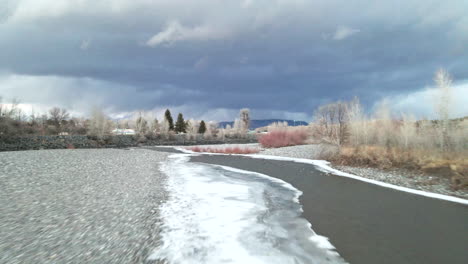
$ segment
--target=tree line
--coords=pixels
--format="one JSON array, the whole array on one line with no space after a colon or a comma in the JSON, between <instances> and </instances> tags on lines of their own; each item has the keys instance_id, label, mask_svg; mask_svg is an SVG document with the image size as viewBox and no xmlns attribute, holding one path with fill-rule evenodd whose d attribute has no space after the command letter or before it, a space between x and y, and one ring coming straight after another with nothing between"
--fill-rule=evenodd
<instances>
[{"instance_id":1,"label":"tree line","mask_svg":"<svg viewBox=\"0 0 468 264\"><path fill-rule=\"evenodd\" d=\"M73 117L65 108L53 107L46 113L37 115L34 111L27 116L19 106L19 102L15 100L11 104L2 103L2 99L0 96L0 137L9 137L33 135L88 135L94 137L101 138L115 134L119 134L119 130L126 129L130 129L134 131L135 135L141 138L168 137L175 134L186 134L189 139L199 135L209 138L216 137L220 138L229 137L238 137L246 134L250 123L250 113L248 109L242 109L239 114L239 118L236 121L234 127L225 129L219 128L217 123L212 121L206 122L203 120L185 119L183 114L179 113L175 122L169 109L166 110L161 121L156 118L151 119L145 118L144 113L139 112L135 120L130 119L118 120L112 120L100 108L94 108L88 118L78 117Z\"/></svg>"}]
</instances>

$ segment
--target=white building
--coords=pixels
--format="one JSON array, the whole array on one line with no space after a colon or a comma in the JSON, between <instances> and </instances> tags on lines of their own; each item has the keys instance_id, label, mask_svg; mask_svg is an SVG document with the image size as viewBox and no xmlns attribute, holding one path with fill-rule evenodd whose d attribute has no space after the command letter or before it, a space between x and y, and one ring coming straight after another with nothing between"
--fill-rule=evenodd
<instances>
[{"instance_id":1,"label":"white building","mask_svg":"<svg viewBox=\"0 0 468 264\"><path fill-rule=\"evenodd\" d=\"M136 135L135 130L131 129L114 129L113 131L112 129L112 134L117 135Z\"/></svg>"}]
</instances>

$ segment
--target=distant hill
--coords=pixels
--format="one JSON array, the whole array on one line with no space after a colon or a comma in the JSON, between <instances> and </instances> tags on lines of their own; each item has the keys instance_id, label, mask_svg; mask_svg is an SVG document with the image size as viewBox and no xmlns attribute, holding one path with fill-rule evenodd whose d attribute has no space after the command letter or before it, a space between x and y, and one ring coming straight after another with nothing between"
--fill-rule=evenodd
<instances>
[{"instance_id":1,"label":"distant hill","mask_svg":"<svg viewBox=\"0 0 468 264\"><path fill-rule=\"evenodd\" d=\"M263 120L251 120L250 129L253 130L260 127L264 127L269 125L275 122L287 122L289 126L297 126L308 125L308 123L304 121L277 119L265 119ZM221 122L219 123L219 127L224 128L228 125L233 126L234 122L232 121L224 121L226 122Z\"/></svg>"}]
</instances>

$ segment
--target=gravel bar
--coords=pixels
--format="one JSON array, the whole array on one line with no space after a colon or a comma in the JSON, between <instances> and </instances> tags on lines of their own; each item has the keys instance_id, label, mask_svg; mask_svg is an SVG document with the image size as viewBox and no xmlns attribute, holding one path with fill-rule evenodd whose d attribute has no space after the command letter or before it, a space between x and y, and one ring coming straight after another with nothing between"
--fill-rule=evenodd
<instances>
[{"instance_id":1,"label":"gravel bar","mask_svg":"<svg viewBox=\"0 0 468 264\"><path fill-rule=\"evenodd\" d=\"M90 150L52 150L9 152L0 152L0 263L146 263L146 258L157 245L159 229L158 222L158 206L165 200L167 195L163 188L165 177L158 170L159 162L164 161L169 154L150 150L138 149L123 150L111 149L92 149Z\"/></svg>"}]
</instances>

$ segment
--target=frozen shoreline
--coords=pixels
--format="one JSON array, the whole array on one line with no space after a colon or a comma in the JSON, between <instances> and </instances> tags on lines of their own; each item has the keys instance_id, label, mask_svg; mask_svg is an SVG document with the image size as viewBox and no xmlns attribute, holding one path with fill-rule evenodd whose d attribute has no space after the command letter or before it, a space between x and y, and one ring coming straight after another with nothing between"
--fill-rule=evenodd
<instances>
[{"instance_id":1,"label":"frozen shoreline","mask_svg":"<svg viewBox=\"0 0 468 264\"><path fill-rule=\"evenodd\" d=\"M384 169L347 166L328 164L328 166L342 172L355 175L364 178L415 190L416 191L422 191L437 194L456 197L464 199L468 199L468 190L455 190L451 188L451 183L449 179L433 175L424 174L416 171L411 171L404 169L382 170ZM323 151L333 151L332 146L321 145L317 144L301 145L278 148L265 149L258 144L226 144L224 145L211 145L214 147L221 147L244 146L252 148L259 148L260 152L256 154L251 154L252 158L256 155L258 157L264 155L273 157L282 157L294 159L319 160ZM177 149L184 150L184 146L178 146Z\"/></svg>"},{"instance_id":2,"label":"frozen shoreline","mask_svg":"<svg viewBox=\"0 0 468 264\"><path fill-rule=\"evenodd\" d=\"M437 176L420 173L416 171L411 171L404 169L383 170L376 168L355 167L347 166L341 166L329 164L329 166L340 171L365 178L412 189L445 195L468 199L468 190L453 190L449 179ZM326 147L319 145L303 145L301 146L295 146L273 149L267 149L260 152L261 155L268 155L286 157L290 158L319 159L319 155Z\"/></svg>"}]
</instances>

